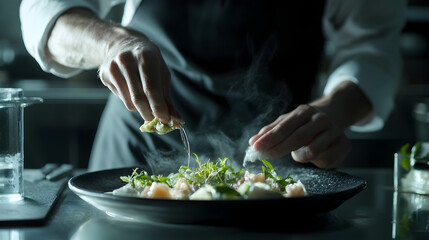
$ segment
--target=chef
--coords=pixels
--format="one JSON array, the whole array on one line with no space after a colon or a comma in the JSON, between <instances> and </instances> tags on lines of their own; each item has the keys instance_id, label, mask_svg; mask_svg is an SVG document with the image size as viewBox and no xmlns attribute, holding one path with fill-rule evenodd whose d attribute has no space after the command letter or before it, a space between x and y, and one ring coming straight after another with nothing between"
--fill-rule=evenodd
<instances>
[{"instance_id":1,"label":"chef","mask_svg":"<svg viewBox=\"0 0 429 240\"><path fill-rule=\"evenodd\" d=\"M23 0L20 9L23 36L26 48L38 62L43 70L64 78L73 76L86 69L98 68L99 79L112 93L108 100L100 122L89 164L90 170L94 170L145 164L152 168L163 159L174 158L178 164L185 155L178 131L163 136L138 132L140 124L155 118L167 124L173 117L185 121L193 152L203 154L213 153L215 157L228 157L240 159L249 145L271 159L281 159L290 153L296 162L311 163L321 168L332 168L341 164L351 149L351 144L343 132L348 128L358 131L373 131L381 129L393 107L393 99L401 77L402 66L399 45L399 35L404 23L405 0L361 0L291 1L165 0L147 1L47 0L41 1ZM314 90L324 50L331 52L326 83L318 96ZM125 1L122 24L103 20L113 6Z\"/></svg>"}]
</instances>

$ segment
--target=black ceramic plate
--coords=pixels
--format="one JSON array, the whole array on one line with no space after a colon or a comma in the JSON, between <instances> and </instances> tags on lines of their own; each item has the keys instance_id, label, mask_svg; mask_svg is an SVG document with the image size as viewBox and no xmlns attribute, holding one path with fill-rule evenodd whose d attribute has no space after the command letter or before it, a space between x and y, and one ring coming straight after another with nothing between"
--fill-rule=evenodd
<instances>
[{"instance_id":1,"label":"black ceramic plate","mask_svg":"<svg viewBox=\"0 0 429 240\"><path fill-rule=\"evenodd\" d=\"M295 179L301 180L310 194L309 196L295 198L248 200L225 200L203 201L180 200L148 199L112 195L107 193L126 184L120 180L119 176L127 176L131 174L133 168L125 168L86 173L72 178L69 182L69 188L81 198L109 215L137 220L152 221L168 223L198 223L226 221L244 221L248 220L276 218L284 216L290 218L326 212L335 209L345 201L361 191L366 187L366 180L338 171L304 167L304 168L295 167L286 169L276 169L281 176L291 175Z\"/></svg>"}]
</instances>

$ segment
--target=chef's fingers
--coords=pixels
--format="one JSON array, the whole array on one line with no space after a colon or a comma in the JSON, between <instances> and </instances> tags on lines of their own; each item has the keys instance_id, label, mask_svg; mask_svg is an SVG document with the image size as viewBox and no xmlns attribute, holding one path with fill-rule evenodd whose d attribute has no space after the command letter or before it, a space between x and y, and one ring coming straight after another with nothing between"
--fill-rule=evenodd
<instances>
[{"instance_id":1,"label":"chef's fingers","mask_svg":"<svg viewBox=\"0 0 429 240\"><path fill-rule=\"evenodd\" d=\"M253 145L257 140L267 132L269 131L277 124L282 120L282 116L280 116L272 123L268 125L267 125L260 129L260 130L256 135L252 136L249 140L249 145Z\"/></svg>"},{"instance_id":2,"label":"chef's fingers","mask_svg":"<svg viewBox=\"0 0 429 240\"><path fill-rule=\"evenodd\" d=\"M335 130L333 125L332 127L327 129L315 137L312 141L305 145L297 149L292 151L292 155L297 162L309 162L317 158L321 154L327 150L332 145L338 141L343 133Z\"/></svg>"},{"instance_id":3,"label":"chef's fingers","mask_svg":"<svg viewBox=\"0 0 429 240\"><path fill-rule=\"evenodd\" d=\"M294 131L299 127L303 125L309 121L311 117L316 111L315 109L308 105L300 105L294 110L288 114L283 115L283 119L276 124L272 129L267 132L256 141L253 146L254 146L255 150L263 152L273 147L278 144L290 135Z\"/></svg>"},{"instance_id":4,"label":"chef's fingers","mask_svg":"<svg viewBox=\"0 0 429 240\"><path fill-rule=\"evenodd\" d=\"M180 120L183 121L182 117L178 111L175 108L172 102L170 93L171 79L171 74L168 68L165 65L163 66L164 70L162 72L165 76L162 78L166 80L165 81L163 84L164 98L166 102L169 112L170 115L175 117L175 118Z\"/></svg>"},{"instance_id":5,"label":"chef's fingers","mask_svg":"<svg viewBox=\"0 0 429 240\"><path fill-rule=\"evenodd\" d=\"M132 111L136 111L134 107L131 103L129 96L128 87L124 76L118 65L115 61L111 61L108 66L109 78L109 82L115 87L116 91L116 95L122 100L124 104L127 108L128 109Z\"/></svg>"},{"instance_id":6,"label":"chef's fingers","mask_svg":"<svg viewBox=\"0 0 429 240\"><path fill-rule=\"evenodd\" d=\"M151 121L153 118L152 112L149 106L148 101L144 93L136 60L132 52L131 51L127 51L119 54L117 58L118 65L124 79L118 79L118 83L125 86L120 87L122 93L123 91L124 99L125 103L128 109L133 111L137 110L141 116L145 121Z\"/></svg>"},{"instance_id":7,"label":"chef's fingers","mask_svg":"<svg viewBox=\"0 0 429 240\"><path fill-rule=\"evenodd\" d=\"M169 91L170 87L169 88L169 83L166 83L166 87L164 88L165 94L164 92L166 102L170 115L181 121L183 121L183 120L180 114L176 110L174 107L172 102L171 99ZM177 129L181 128L180 127L180 124L176 122L174 124Z\"/></svg>"},{"instance_id":8,"label":"chef's fingers","mask_svg":"<svg viewBox=\"0 0 429 240\"><path fill-rule=\"evenodd\" d=\"M171 96L170 98L169 94L166 98L166 102L171 116L172 116L181 121L184 121L180 113L175 109L173 104L171 100Z\"/></svg>"},{"instance_id":9,"label":"chef's fingers","mask_svg":"<svg viewBox=\"0 0 429 240\"><path fill-rule=\"evenodd\" d=\"M169 109L167 105L162 84L170 80L170 74L166 74L161 71L166 71L162 68L162 64L165 64L158 49L150 47L142 50L141 54L139 54L139 68L140 78L142 79L143 91L146 96L153 114L155 117L159 118L161 122L166 123L170 120L170 116Z\"/></svg>"},{"instance_id":10,"label":"chef's fingers","mask_svg":"<svg viewBox=\"0 0 429 240\"><path fill-rule=\"evenodd\" d=\"M290 153L290 152L308 144L311 146L311 141L319 137L317 136L331 127L332 125L325 113L317 112L316 114L312 115L310 121L299 127L294 131L291 134L278 144L267 150L264 152L272 159L279 158L285 155Z\"/></svg>"},{"instance_id":11,"label":"chef's fingers","mask_svg":"<svg viewBox=\"0 0 429 240\"><path fill-rule=\"evenodd\" d=\"M352 146L351 142L345 137L341 137L339 142L338 142L332 146L329 150L322 153L319 157L312 161L317 167L322 168L333 168L339 166L344 160L351 150Z\"/></svg>"},{"instance_id":12,"label":"chef's fingers","mask_svg":"<svg viewBox=\"0 0 429 240\"><path fill-rule=\"evenodd\" d=\"M309 146L306 146L292 152L292 156L295 161L300 162L311 162L320 168L333 168L338 166L345 158L351 149L351 144L349 140L343 135L334 142L320 154L315 158L310 158L315 153L312 153Z\"/></svg>"},{"instance_id":13,"label":"chef's fingers","mask_svg":"<svg viewBox=\"0 0 429 240\"><path fill-rule=\"evenodd\" d=\"M120 98L120 96L116 88L116 87L110 80L111 77L108 76L112 74L110 74L106 72L103 68L100 68L98 74L99 77L103 85L107 87L110 91L118 97Z\"/></svg>"}]
</instances>

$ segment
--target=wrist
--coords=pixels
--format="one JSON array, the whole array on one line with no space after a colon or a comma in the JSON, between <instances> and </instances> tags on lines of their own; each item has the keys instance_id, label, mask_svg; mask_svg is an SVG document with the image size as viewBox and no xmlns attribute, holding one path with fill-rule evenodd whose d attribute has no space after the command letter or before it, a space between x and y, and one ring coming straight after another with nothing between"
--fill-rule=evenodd
<instances>
[{"instance_id":1,"label":"wrist","mask_svg":"<svg viewBox=\"0 0 429 240\"><path fill-rule=\"evenodd\" d=\"M81 8L74 8L67 11L58 18L49 35L46 47L46 54L55 61L63 65L68 67L88 69L98 67L103 63L113 49L125 42L137 41L138 38L140 42L147 39L144 35L122 26L99 19L94 13L87 9Z\"/></svg>"},{"instance_id":2,"label":"wrist","mask_svg":"<svg viewBox=\"0 0 429 240\"><path fill-rule=\"evenodd\" d=\"M159 50L157 46L150 41L145 35L139 32L117 25L112 25L109 31L110 35L108 42L106 44L104 53L105 53L104 59L109 59L114 56L118 54L118 52L128 51L132 51L138 48L149 47L154 48Z\"/></svg>"},{"instance_id":3,"label":"wrist","mask_svg":"<svg viewBox=\"0 0 429 240\"><path fill-rule=\"evenodd\" d=\"M106 40L104 50L105 48L105 57L107 57L116 49L129 45L130 42L134 42L138 40L137 34L133 31L122 26L114 24L110 24L108 30L109 34L109 38L107 39Z\"/></svg>"},{"instance_id":4,"label":"wrist","mask_svg":"<svg viewBox=\"0 0 429 240\"><path fill-rule=\"evenodd\" d=\"M350 81L346 81L337 86L330 94L323 97L309 104L322 112L327 114L334 123L340 128L345 129L353 125L366 118L373 111L372 105L361 89L354 83Z\"/></svg>"}]
</instances>

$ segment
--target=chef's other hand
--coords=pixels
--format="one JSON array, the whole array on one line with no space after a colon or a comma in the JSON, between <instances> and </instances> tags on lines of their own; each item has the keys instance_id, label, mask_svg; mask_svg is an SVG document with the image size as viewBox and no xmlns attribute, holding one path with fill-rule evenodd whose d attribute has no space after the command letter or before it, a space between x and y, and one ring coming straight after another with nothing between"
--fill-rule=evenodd
<instances>
[{"instance_id":1,"label":"chef's other hand","mask_svg":"<svg viewBox=\"0 0 429 240\"><path fill-rule=\"evenodd\" d=\"M326 95L307 105L301 105L291 112L280 116L277 120L261 129L258 134L254 136L249 140L249 144L254 146L255 150L263 152L271 158L280 158L291 152L294 160L298 162L311 162L321 168L332 168L338 166L345 158L351 149L351 144L344 134L344 130L352 125L365 123L373 111L373 107L371 103L359 86L352 81L344 81L337 86L330 94Z\"/></svg>"},{"instance_id":2,"label":"chef's other hand","mask_svg":"<svg viewBox=\"0 0 429 240\"><path fill-rule=\"evenodd\" d=\"M309 105L301 105L289 113L281 115L277 120L261 129L260 132L249 140L249 144L254 146L255 150L263 152L271 158L279 158L292 152L293 159L298 162L311 162L321 168L331 168L339 165L344 159L351 149L351 144L344 134L344 130L339 128L329 119L328 115Z\"/></svg>"},{"instance_id":3,"label":"chef's other hand","mask_svg":"<svg viewBox=\"0 0 429 240\"><path fill-rule=\"evenodd\" d=\"M180 118L180 116L174 108L171 102L169 93L170 87L170 73L165 63L158 47L143 36L130 36L115 44L108 49L107 58L99 68L99 76L103 84L108 87L111 91L123 101L128 110L134 111L138 111L145 121L151 121L155 117L159 118L161 122L166 123L170 120L170 115Z\"/></svg>"}]
</instances>

